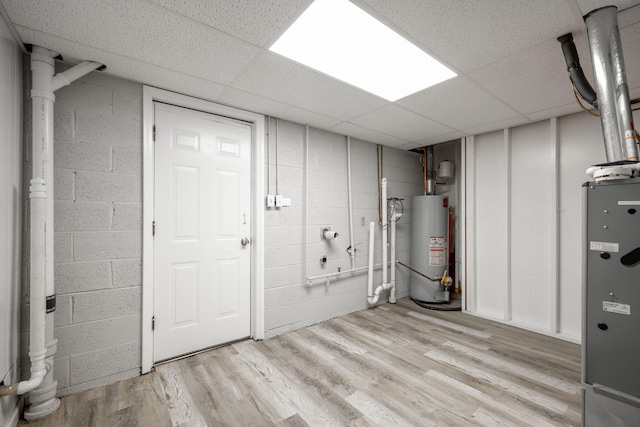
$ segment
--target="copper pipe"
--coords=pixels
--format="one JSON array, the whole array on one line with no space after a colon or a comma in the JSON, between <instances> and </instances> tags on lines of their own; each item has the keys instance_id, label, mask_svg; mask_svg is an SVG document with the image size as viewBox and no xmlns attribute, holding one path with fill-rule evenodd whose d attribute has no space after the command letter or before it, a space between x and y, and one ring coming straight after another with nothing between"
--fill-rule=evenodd
<instances>
[{"instance_id":1,"label":"copper pipe","mask_svg":"<svg viewBox=\"0 0 640 427\"><path fill-rule=\"evenodd\" d=\"M427 163L426 154L426 148L419 148L415 149L418 151L422 151L422 157L423 177L423 183L424 195L428 194L427 193L427 166L426 161Z\"/></svg>"}]
</instances>

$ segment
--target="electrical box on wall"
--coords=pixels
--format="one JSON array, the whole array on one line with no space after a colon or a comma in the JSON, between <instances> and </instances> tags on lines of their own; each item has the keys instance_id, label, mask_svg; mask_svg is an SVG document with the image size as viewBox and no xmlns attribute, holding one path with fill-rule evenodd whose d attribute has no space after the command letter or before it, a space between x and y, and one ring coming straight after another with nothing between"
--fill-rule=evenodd
<instances>
[{"instance_id":1,"label":"electrical box on wall","mask_svg":"<svg viewBox=\"0 0 640 427\"><path fill-rule=\"evenodd\" d=\"M278 195L268 194L266 198L266 202L267 208L273 208L290 207L292 202L290 198L286 198L282 195Z\"/></svg>"}]
</instances>

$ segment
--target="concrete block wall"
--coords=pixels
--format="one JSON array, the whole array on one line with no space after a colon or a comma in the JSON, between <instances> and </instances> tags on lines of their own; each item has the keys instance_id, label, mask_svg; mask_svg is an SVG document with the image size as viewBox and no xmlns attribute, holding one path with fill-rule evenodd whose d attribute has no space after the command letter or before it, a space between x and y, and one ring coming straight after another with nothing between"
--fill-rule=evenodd
<instances>
[{"instance_id":1,"label":"concrete block wall","mask_svg":"<svg viewBox=\"0 0 640 427\"><path fill-rule=\"evenodd\" d=\"M310 127L308 147L309 208L307 218L307 247L304 242L305 206L304 171L306 126L279 120L271 119L266 194L276 194L276 179L278 193L292 200L292 207L267 209L265 215L265 311L266 337L272 336L368 307L366 296L367 272L332 280L328 286L325 279L318 279L309 287L306 277L351 269L351 261L346 250L349 246L347 154L346 137ZM369 222L378 220L378 168L377 145L363 141L351 139L351 154L354 243L356 247L356 268L367 266ZM397 225L397 258L408 262L409 254L411 209L411 196L422 194L422 170L419 154L384 147L382 151L383 166L382 175L389 179L388 196L404 198L405 215ZM397 297L407 296L409 288L409 272L397 269ZM326 226L339 233L338 239L331 241L321 239L321 230ZM379 227L376 227L375 262L381 263L381 240ZM381 283L381 273L378 269L373 283ZM320 258L327 256L327 263L321 264ZM388 297L386 292L381 301Z\"/></svg>"},{"instance_id":2,"label":"concrete block wall","mask_svg":"<svg viewBox=\"0 0 640 427\"><path fill-rule=\"evenodd\" d=\"M56 92L54 124L55 142L55 276L57 299L54 334L58 342L54 373L61 396L140 374L141 360L141 288L142 148L142 85L95 72ZM25 124L25 170L30 171L30 122ZM30 77L27 65L25 70L26 92L28 97ZM28 316L23 316L23 333L28 332ZM26 116L30 116L30 102L27 96L25 103ZM25 280L28 275L28 250L25 254ZM22 354L26 356L26 335ZM28 283L26 279L23 284L27 295ZM29 205L25 204L26 220Z\"/></svg>"},{"instance_id":3,"label":"concrete block wall","mask_svg":"<svg viewBox=\"0 0 640 427\"><path fill-rule=\"evenodd\" d=\"M54 332L58 342L54 373L62 396L140 374L141 344L142 85L95 72L56 92L55 120L55 274L57 301ZM309 178L308 249L304 244L304 125L278 120L278 192L293 201L292 207L266 210L266 335L270 336L347 313L366 308L366 273L334 281L327 287L321 280L308 287L305 277L350 268L349 256L346 137L317 129L310 129L309 154ZM366 266L369 221L378 221L377 145L353 139L352 148L354 240L358 251L356 267ZM386 147L383 151L383 173L389 180L389 196L404 197L405 216L398 224L398 258L408 260L411 196L422 192L420 155ZM30 138L29 61L25 59L25 171L31 171ZM28 224L26 220L24 230L23 273L24 313L28 313ZM275 138L272 134L270 149L270 187L264 190L275 194ZM398 296L408 295L408 272L397 270ZM340 238L330 243L320 240L320 229L326 225L340 233ZM28 315L23 315L22 321L24 366L27 370ZM376 239L376 263L381 262L379 230ZM28 218L28 200L24 199L24 219ZM29 172L24 174L24 189L28 187ZM329 260L321 267L319 260L325 254ZM375 278L376 285L381 282L379 269Z\"/></svg>"}]
</instances>

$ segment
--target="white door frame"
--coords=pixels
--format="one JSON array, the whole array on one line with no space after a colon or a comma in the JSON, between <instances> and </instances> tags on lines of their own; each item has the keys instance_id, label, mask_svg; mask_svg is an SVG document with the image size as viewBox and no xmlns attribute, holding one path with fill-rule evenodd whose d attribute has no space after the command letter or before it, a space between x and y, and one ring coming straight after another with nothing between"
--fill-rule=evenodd
<instances>
[{"instance_id":1,"label":"white door frame","mask_svg":"<svg viewBox=\"0 0 640 427\"><path fill-rule=\"evenodd\" d=\"M154 216L154 152L153 139L154 110L153 102L158 101L244 121L252 126L252 158L251 171L252 175L251 240L251 337L256 340L264 339L264 208L263 210L265 121L263 115L218 104L208 101L144 85L143 90L143 222L142 291L142 374L149 372L153 366L153 342L152 321L154 306L153 288L154 284L154 249L152 231Z\"/></svg>"}]
</instances>

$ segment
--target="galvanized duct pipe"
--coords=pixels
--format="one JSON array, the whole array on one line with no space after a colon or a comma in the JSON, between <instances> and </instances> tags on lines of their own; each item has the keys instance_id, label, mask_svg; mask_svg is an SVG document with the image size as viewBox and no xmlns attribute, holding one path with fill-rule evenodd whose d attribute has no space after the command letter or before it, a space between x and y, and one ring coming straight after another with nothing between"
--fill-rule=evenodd
<instances>
[{"instance_id":1,"label":"galvanized duct pipe","mask_svg":"<svg viewBox=\"0 0 640 427\"><path fill-rule=\"evenodd\" d=\"M593 62L593 69L599 109L603 132L607 161L612 162L625 160L638 161L638 145L637 134L634 129L622 50L617 20L617 8L613 6L608 6L592 11L584 17L588 32L589 43Z\"/></svg>"}]
</instances>

